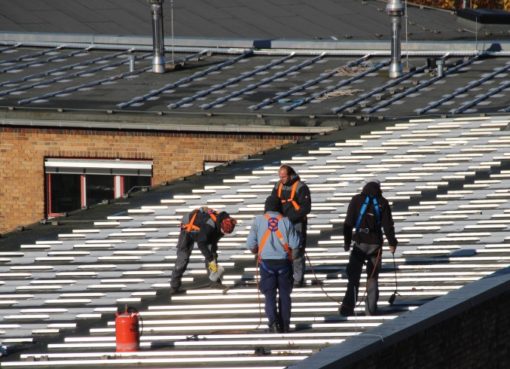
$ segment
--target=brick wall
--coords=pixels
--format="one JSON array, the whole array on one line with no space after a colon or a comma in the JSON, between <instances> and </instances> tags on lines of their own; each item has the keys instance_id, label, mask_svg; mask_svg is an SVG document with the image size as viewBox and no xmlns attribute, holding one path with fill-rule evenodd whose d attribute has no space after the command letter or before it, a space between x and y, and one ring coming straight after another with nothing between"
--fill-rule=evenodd
<instances>
[{"instance_id":1,"label":"brick wall","mask_svg":"<svg viewBox=\"0 0 510 369\"><path fill-rule=\"evenodd\" d=\"M510 308L510 293L507 292L483 303L441 323L421 331L415 335L387 349L358 361L354 364L341 368L348 369L470 369L505 369L510 368Z\"/></svg>"},{"instance_id":2,"label":"brick wall","mask_svg":"<svg viewBox=\"0 0 510 369\"><path fill-rule=\"evenodd\" d=\"M153 160L153 185L166 181L193 174L202 170L204 161L226 161L235 159L293 141L299 137L291 135L277 135L193 133L146 132L120 131L24 128L14 128L2 127L0 133L0 234L20 226L36 222L43 218L45 214L44 169L44 157L69 158L144 159Z\"/></svg>"}]
</instances>

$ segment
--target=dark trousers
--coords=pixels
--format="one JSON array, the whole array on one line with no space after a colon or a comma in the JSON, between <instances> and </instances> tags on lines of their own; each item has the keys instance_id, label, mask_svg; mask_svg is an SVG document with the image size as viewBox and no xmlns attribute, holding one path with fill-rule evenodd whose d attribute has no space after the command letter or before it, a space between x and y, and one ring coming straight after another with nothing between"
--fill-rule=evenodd
<instances>
[{"instance_id":1,"label":"dark trousers","mask_svg":"<svg viewBox=\"0 0 510 369\"><path fill-rule=\"evenodd\" d=\"M296 231L299 235L300 239L300 243L299 248L293 251L293 270L294 286L302 286L304 282L304 276L306 268L306 260L305 256L306 242L307 234L306 236L306 231L307 223L295 223L294 226Z\"/></svg>"},{"instance_id":2,"label":"dark trousers","mask_svg":"<svg viewBox=\"0 0 510 369\"><path fill-rule=\"evenodd\" d=\"M342 313L352 314L357 303L361 275L363 264L367 261L367 290L365 310L368 315L374 315L377 311L377 303L379 295L378 286L378 277L381 266L381 260L382 246L374 244L365 244L361 243L354 246L351 252L347 269L348 282L346 292L342 302Z\"/></svg>"},{"instance_id":3,"label":"dark trousers","mask_svg":"<svg viewBox=\"0 0 510 369\"><path fill-rule=\"evenodd\" d=\"M176 256L177 256L174 269L172 273L170 284L171 288L179 289L181 285L182 276L186 270L194 245L195 241L191 235L185 231L181 231L179 237L178 242L176 248ZM214 256L215 261L217 259L216 250L211 250ZM207 262L205 260L205 265L206 269L209 273Z\"/></svg>"},{"instance_id":4,"label":"dark trousers","mask_svg":"<svg viewBox=\"0 0 510 369\"><path fill-rule=\"evenodd\" d=\"M274 263L270 261L262 261L260 265L260 282L259 286L260 290L265 296L265 312L270 326L276 324L280 330L288 331L291 317L291 294L293 286L293 278L292 265L289 261L285 261Z\"/></svg>"}]
</instances>

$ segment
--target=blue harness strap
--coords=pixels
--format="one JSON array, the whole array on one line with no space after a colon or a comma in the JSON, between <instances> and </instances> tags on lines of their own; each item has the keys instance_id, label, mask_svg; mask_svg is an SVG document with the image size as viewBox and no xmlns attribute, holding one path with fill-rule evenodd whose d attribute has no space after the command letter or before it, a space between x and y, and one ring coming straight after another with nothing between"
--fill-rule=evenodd
<instances>
[{"instance_id":1,"label":"blue harness strap","mask_svg":"<svg viewBox=\"0 0 510 369\"><path fill-rule=\"evenodd\" d=\"M356 233L359 233L361 224L364 216L366 212L368 206L370 202L371 199L373 201L372 202L376 219L377 226L380 227L381 221L381 217L380 208L377 199L377 197L372 197L367 195L362 205L355 225Z\"/></svg>"},{"instance_id":2,"label":"blue harness strap","mask_svg":"<svg viewBox=\"0 0 510 369\"><path fill-rule=\"evenodd\" d=\"M379 228L381 225L381 215L380 208L378 202L377 197L373 197L372 200L374 211L376 218L376 223Z\"/></svg>"}]
</instances>

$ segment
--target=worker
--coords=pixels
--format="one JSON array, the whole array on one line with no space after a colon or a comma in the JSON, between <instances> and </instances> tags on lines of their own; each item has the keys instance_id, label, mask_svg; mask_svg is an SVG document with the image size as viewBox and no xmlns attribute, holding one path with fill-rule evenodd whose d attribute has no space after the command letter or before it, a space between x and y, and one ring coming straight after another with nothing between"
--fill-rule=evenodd
<instances>
[{"instance_id":1,"label":"worker","mask_svg":"<svg viewBox=\"0 0 510 369\"><path fill-rule=\"evenodd\" d=\"M247 248L257 255L257 260L260 276L259 290L265 295L265 311L268 322L268 332L273 333L277 332L284 333L289 332L291 315L291 294L293 286L293 276L292 253L299 248L300 239L290 220L281 214L281 201L276 197L270 196L265 200L264 214L255 217L247 238Z\"/></svg>"},{"instance_id":2,"label":"worker","mask_svg":"<svg viewBox=\"0 0 510 369\"><path fill-rule=\"evenodd\" d=\"M213 209L205 207L201 207L183 216L180 227L181 229L177 245L177 257L171 279L170 286L170 293L173 294L180 292L182 277L187 267L195 241L199 249L205 258L205 263L210 277L218 273L217 255L218 241L226 234L232 233L236 225L237 221L226 212L218 212Z\"/></svg>"},{"instance_id":3,"label":"worker","mask_svg":"<svg viewBox=\"0 0 510 369\"><path fill-rule=\"evenodd\" d=\"M367 261L367 280L365 309L366 315L375 315L377 311L377 302L379 294L378 287L378 277L381 266L383 239L383 230L389 245L390 252L395 253L398 242L395 236L394 224L389 203L382 195L380 181L374 179L366 182L361 193L353 196L349 204L343 228L345 252L351 249L351 240L353 245L347 268L348 286L339 311L341 315L348 316L353 314L357 300L361 273L364 262ZM351 232L355 228L355 233Z\"/></svg>"},{"instance_id":4,"label":"worker","mask_svg":"<svg viewBox=\"0 0 510 369\"><path fill-rule=\"evenodd\" d=\"M275 184L271 195L280 199L282 206L282 214L290 220L300 237L300 243L299 248L293 260L294 286L299 287L303 286L304 282L305 264L305 252L307 237L307 216L311 210L311 198L310 191L307 185L302 181L293 168L287 165L282 165L279 169L279 176L280 180Z\"/></svg>"}]
</instances>

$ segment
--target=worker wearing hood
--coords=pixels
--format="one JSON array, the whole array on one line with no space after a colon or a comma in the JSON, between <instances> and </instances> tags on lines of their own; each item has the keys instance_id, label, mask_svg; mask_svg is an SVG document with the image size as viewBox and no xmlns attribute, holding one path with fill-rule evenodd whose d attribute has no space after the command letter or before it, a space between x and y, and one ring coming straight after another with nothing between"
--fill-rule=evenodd
<instances>
[{"instance_id":1,"label":"worker wearing hood","mask_svg":"<svg viewBox=\"0 0 510 369\"><path fill-rule=\"evenodd\" d=\"M383 230L389 245L390 252L394 253L398 242L395 236L394 224L389 203L382 195L381 186L379 180L368 180L364 186L361 193L353 196L349 204L343 228L344 240L344 250L348 251L352 248L347 269L348 282L347 289L339 312L345 316L352 315L358 298L359 284L363 264L367 261L367 295L365 303L365 310L368 315L373 315L377 313L378 287L378 276L381 266L383 239Z\"/></svg>"}]
</instances>

